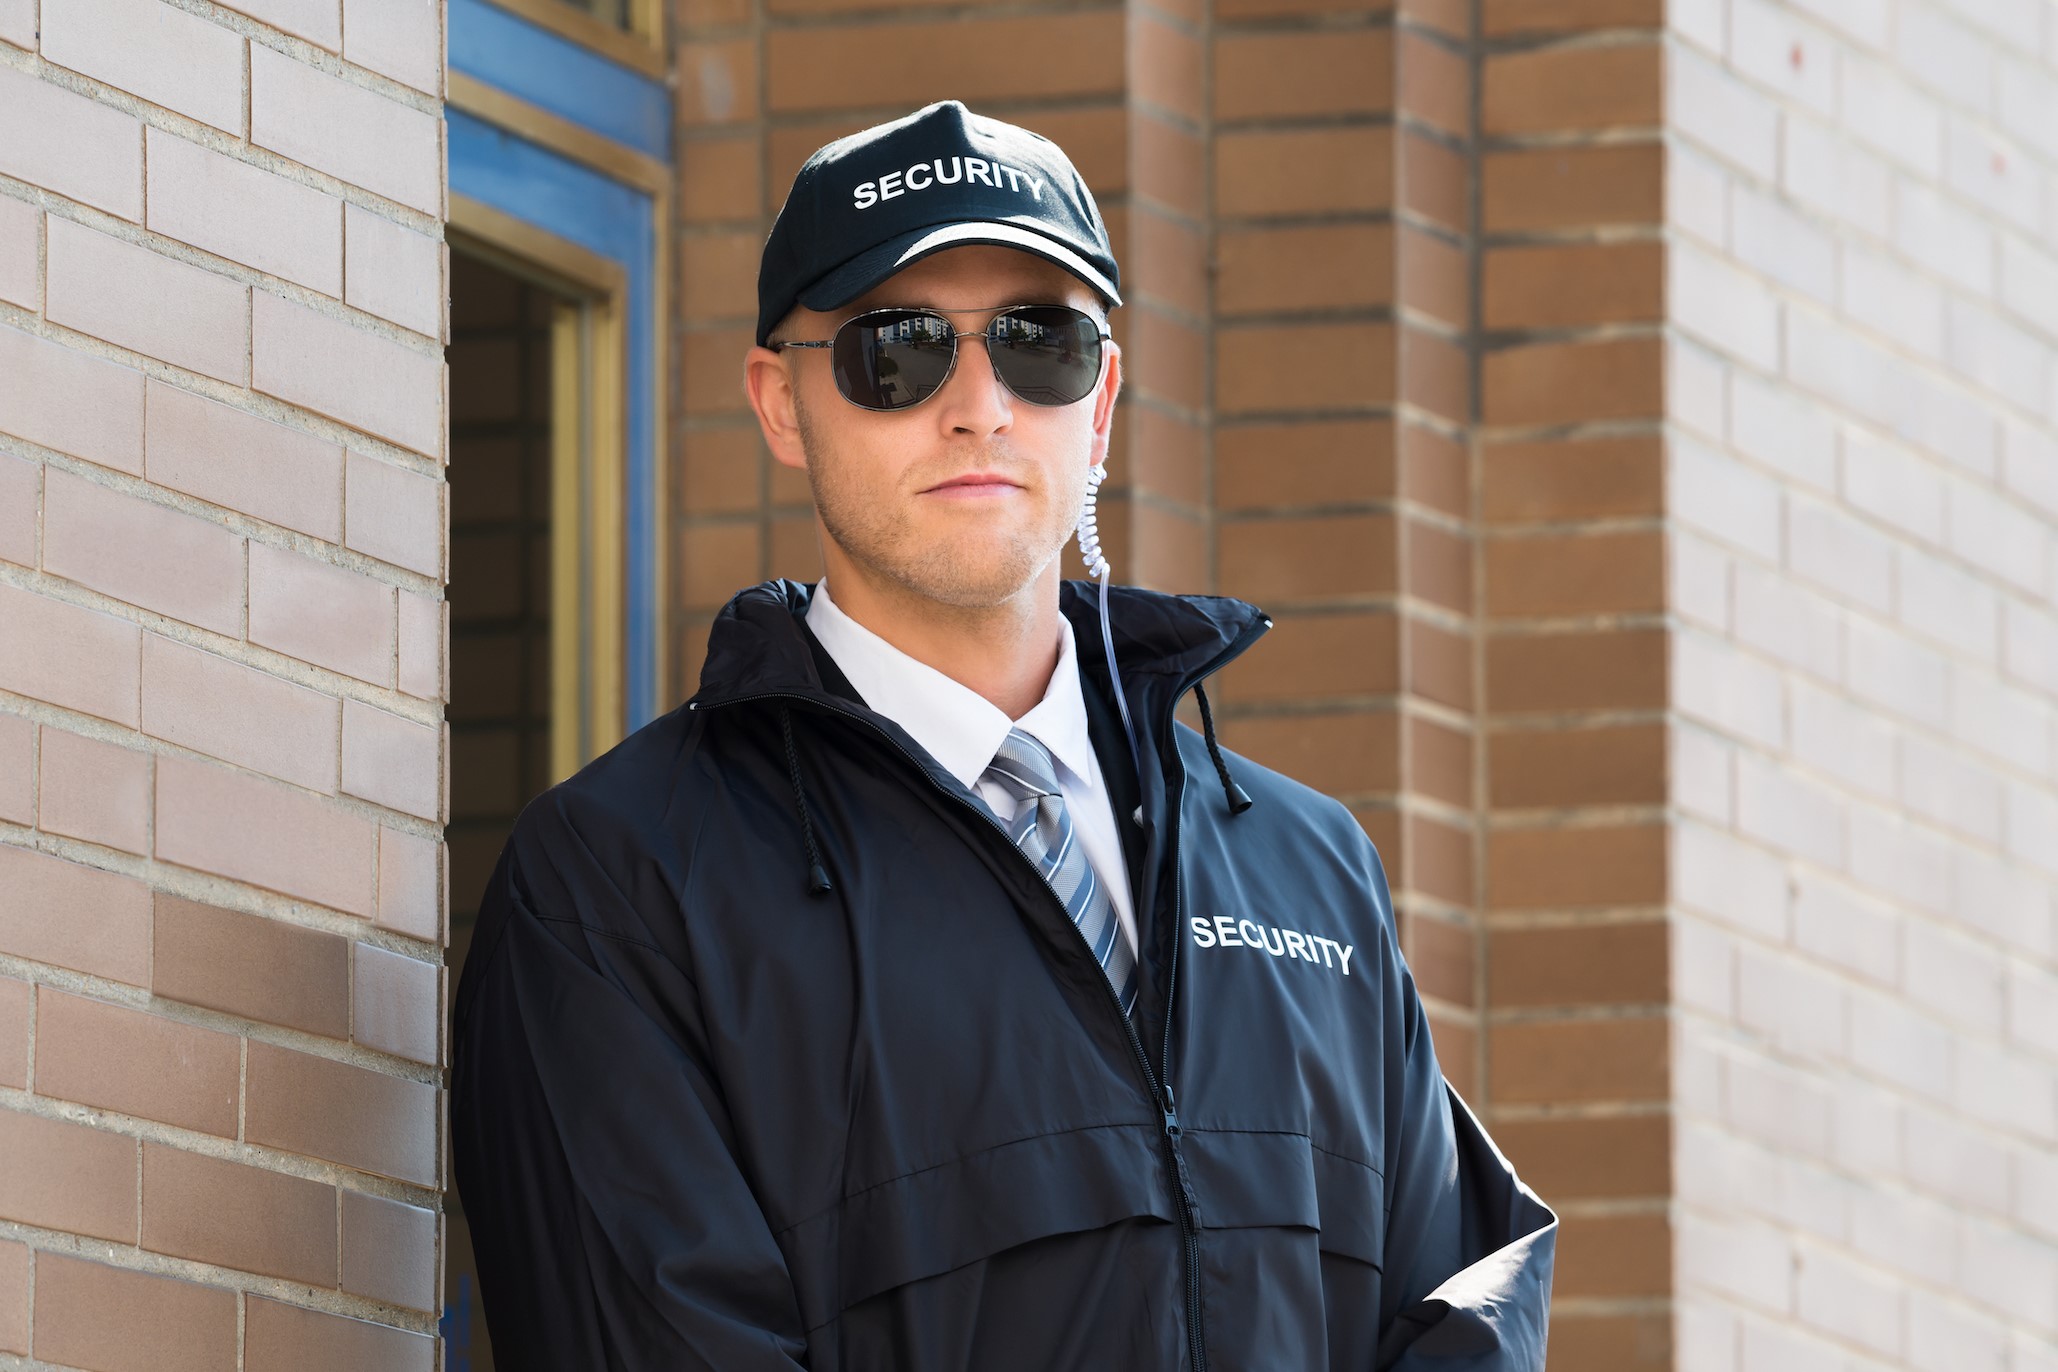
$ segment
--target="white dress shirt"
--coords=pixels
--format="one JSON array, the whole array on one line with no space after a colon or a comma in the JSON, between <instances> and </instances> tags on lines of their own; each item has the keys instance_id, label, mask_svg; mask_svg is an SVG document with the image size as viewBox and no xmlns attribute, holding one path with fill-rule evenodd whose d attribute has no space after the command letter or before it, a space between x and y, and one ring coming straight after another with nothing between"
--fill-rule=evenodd
<instances>
[{"instance_id":1,"label":"white dress shirt","mask_svg":"<svg viewBox=\"0 0 2058 1372\"><path fill-rule=\"evenodd\" d=\"M1137 931L1117 823L1091 740L1078 671L1074 632L1061 615L1061 653L1042 700L1016 721L968 687L904 653L849 617L832 599L826 579L817 582L806 617L807 626L869 707L897 723L949 773L982 797L1004 822L1012 818L1016 803L1000 784L979 780L1013 727L1038 740L1054 757L1059 788L1083 853L1111 900L1132 953L1137 948Z\"/></svg>"}]
</instances>

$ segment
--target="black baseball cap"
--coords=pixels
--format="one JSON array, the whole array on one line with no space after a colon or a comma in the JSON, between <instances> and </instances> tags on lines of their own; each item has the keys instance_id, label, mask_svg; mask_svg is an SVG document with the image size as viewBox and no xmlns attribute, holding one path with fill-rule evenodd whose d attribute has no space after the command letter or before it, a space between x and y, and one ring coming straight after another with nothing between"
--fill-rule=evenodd
<instances>
[{"instance_id":1,"label":"black baseball cap","mask_svg":"<svg viewBox=\"0 0 2058 1372\"><path fill-rule=\"evenodd\" d=\"M943 249L969 244L999 245L1030 252L1063 267L1093 288L1110 307L1121 305L1118 271L1102 218L1084 181L1056 143L1029 130L972 112L952 99L832 142L815 152L802 167L765 243L758 280L759 310L756 339L762 346L778 322L797 304L822 312L838 308L909 265Z\"/></svg>"}]
</instances>

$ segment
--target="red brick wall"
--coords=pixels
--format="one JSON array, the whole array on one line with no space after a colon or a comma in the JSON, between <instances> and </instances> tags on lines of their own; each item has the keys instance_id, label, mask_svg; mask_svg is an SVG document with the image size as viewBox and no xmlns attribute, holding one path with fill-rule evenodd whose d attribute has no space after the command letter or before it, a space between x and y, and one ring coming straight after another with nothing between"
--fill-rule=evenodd
<instances>
[{"instance_id":1,"label":"red brick wall","mask_svg":"<svg viewBox=\"0 0 2058 1372\"><path fill-rule=\"evenodd\" d=\"M0 1353L88 1367L432 1367L439 1270L444 388L440 10L427 2L250 16L136 0L0 3L0 1160Z\"/></svg>"},{"instance_id":2,"label":"red brick wall","mask_svg":"<svg viewBox=\"0 0 2058 1372\"><path fill-rule=\"evenodd\" d=\"M1481 36L1479 358L1482 390L1475 450L1484 666L1488 1049L1487 1095L1498 1140L1563 1217L1552 1330L1553 1367L1672 1367L1666 866L1666 591L1663 574L1661 65L1654 6L1486 5Z\"/></svg>"}]
</instances>

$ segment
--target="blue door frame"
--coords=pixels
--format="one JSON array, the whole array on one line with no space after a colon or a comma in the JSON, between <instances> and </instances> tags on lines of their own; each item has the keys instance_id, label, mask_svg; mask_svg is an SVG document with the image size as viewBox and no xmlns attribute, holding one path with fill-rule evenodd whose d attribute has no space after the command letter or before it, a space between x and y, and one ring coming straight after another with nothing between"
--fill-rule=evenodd
<instances>
[{"instance_id":1,"label":"blue door frame","mask_svg":"<svg viewBox=\"0 0 2058 1372\"><path fill-rule=\"evenodd\" d=\"M450 94L446 114L450 190L619 266L627 282L622 524L618 548L596 547L591 555L621 557L623 721L632 730L659 713L664 665L664 476L662 459L664 324L667 262L662 248L669 208L672 103L666 84L520 15L480 0L448 0ZM525 9L549 0L523 0Z\"/></svg>"}]
</instances>

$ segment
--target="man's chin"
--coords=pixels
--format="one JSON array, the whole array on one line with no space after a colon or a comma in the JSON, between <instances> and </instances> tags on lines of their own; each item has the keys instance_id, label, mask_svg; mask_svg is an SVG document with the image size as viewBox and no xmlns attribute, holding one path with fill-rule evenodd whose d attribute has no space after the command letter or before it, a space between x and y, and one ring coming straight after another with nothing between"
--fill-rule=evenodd
<instances>
[{"instance_id":1,"label":"man's chin","mask_svg":"<svg viewBox=\"0 0 2058 1372\"><path fill-rule=\"evenodd\" d=\"M906 589L923 598L960 609L977 610L1001 607L1031 591L1056 562L1056 550L1041 553L1013 545L1002 547L988 546L952 549L948 555L924 559L897 578Z\"/></svg>"}]
</instances>

